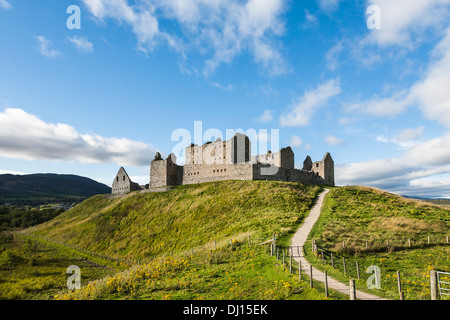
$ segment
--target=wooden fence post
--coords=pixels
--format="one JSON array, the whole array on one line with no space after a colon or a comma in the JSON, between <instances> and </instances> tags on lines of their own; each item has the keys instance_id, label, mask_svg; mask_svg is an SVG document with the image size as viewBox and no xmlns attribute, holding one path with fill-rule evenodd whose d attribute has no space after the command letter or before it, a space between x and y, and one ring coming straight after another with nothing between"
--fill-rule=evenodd
<instances>
[{"instance_id":1,"label":"wooden fence post","mask_svg":"<svg viewBox=\"0 0 450 320\"><path fill-rule=\"evenodd\" d=\"M290 257L289 272L291 275L292 273L292 254Z\"/></svg>"},{"instance_id":2,"label":"wooden fence post","mask_svg":"<svg viewBox=\"0 0 450 320\"><path fill-rule=\"evenodd\" d=\"M358 261L356 261L356 266L357 274L357 278L360 279L360 273Z\"/></svg>"},{"instance_id":3,"label":"wooden fence post","mask_svg":"<svg viewBox=\"0 0 450 320\"><path fill-rule=\"evenodd\" d=\"M298 264L299 274L299 279L298 277L300 283L301 281L301 261L299 260Z\"/></svg>"},{"instance_id":4,"label":"wooden fence post","mask_svg":"<svg viewBox=\"0 0 450 320\"><path fill-rule=\"evenodd\" d=\"M312 290L313 286L313 276L312 272L313 274L313 269L312 265L308 266L310 267L310 287Z\"/></svg>"},{"instance_id":5,"label":"wooden fence post","mask_svg":"<svg viewBox=\"0 0 450 320\"><path fill-rule=\"evenodd\" d=\"M328 288L327 275L327 271L324 271L324 277L325 291L325 295L326 297L330 296L328 294Z\"/></svg>"},{"instance_id":6,"label":"wooden fence post","mask_svg":"<svg viewBox=\"0 0 450 320\"><path fill-rule=\"evenodd\" d=\"M437 272L434 270L430 270L430 284L431 296L431 300L438 300L438 289L437 276Z\"/></svg>"},{"instance_id":7,"label":"wooden fence post","mask_svg":"<svg viewBox=\"0 0 450 320\"><path fill-rule=\"evenodd\" d=\"M251 238L249 234L248 238L249 246L251 246Z\"/></svg>"},{"instance_id":8,"label":"wooden fence post","mask_svg":"<svg viewBox=\"0 0 450 320\"><path fill-rule=\"evenodd\" d=\"M344 274L347 274L346 264L345 259L345 257L343 257L343 262Z\"/></svg>"},{"instance_id":9,"label":"wooden fence post","mask_svg":"<svg viewBox=\"0 0 450 320\"><path fill-rule=\"evenodd\" d=\"M334 267L334 262L333 253L331 253L331 262L333 269Z\"/></svg>"},{"instance_id":10,"label":"wooden fence post","mask_svg":"<svg viewBox=\"0 0 450 320\"><path fill-rule=\"evenodd\" d=\"M356 292L355 281L354 279L350 279L349 282L349 292L350 300L356 300Z\"/></svg>"},{"instance_id":11,"label":"wooden fence post","mask_svg":"<svg viewBox=\"0 0 450 320\"><path fill-rule=\"evenodd\" d=\"M404 300L404 298L401 285L400 272L401 271L397 271L397 277L398 289L400 300Z\"/></svg>"},{"instance_id":12,"label":"wooden fence post","mask_svg":"<svg viewBox=\"0 0 450 320\"><path fill-rule=\"evenodd\" d=\"M282 263L283 269L284 271L285 265L285 250L283 250L283 259Z\"/></svg>"}]
</instances>

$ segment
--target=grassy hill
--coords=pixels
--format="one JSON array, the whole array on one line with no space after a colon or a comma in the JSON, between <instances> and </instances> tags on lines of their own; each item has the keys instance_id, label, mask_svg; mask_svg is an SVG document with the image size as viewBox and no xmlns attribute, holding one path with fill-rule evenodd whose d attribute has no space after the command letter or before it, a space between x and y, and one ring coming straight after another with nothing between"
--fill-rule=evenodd
<instances>
[{"instance_id":1,"label":"grassy hill","mask_svg":"<svg viewBox=\"0 0 450 320\"><path fill-rule=\"evenodd\" d=\"M450 211L447 207L401 197L378 189L363 187L344 187L332 189L325 200L320 218L313 229L309 239L315 239L319 247L325 251L323 263L320 255L314 257L308 249L309 258L320 268L328 270L329 274L345 282L357 276L356 261L360 267L360 280L356 281L360 289L368 291L366 282L371 273L366 273L364 268L373 265L381 268L381 289L372 292L389 298L398 299L396 271L400 271L405 299L429 299L430 295L429 271L433 269L450 273L450 248L446 237L450 232ZM335 268L330 266L331 252L334 256ZM346 261L346 271L343 265L344 257Z\"/></svg>"},{"instance_id":2,"label":"grassy hill","mask_svg":"<svg viewBox=\"0 0 450 320\"><path fill-rule=\"evenodd\" d=\"M105 185L88 178L75 175L43 174L17 175L4 174L0 176L0 204L9 203L15 205L39 205L51 203L76 203L98 194L103 194L110 193L111 189Z\"/></svg>"},{"instance_id":3,"label":"grassy hill","mask_svg":"<svg viewBox=\"0 0 450 320\"><path fill-rule=\"evenodd\" d=\"M258 246L262 242L272 238L273 233L278 234L278 243L287 243L291 234L305 218L323 188L293 183L254 181L226 181L178 187L165 193L134 193L121 197L99 195L91 198L60 215L51 221L26 230L52 241L106 255L120 258L139 259L141 263L132 267L117 265L117 273L92 282L79 291L69 293L65 289L55 299L254 299L325 299L320 285L313 289L308 288L306 282L298 283L298 275L290 274L280 261L269 255L268 246ZM331 299L340 299L346 296L330 292ZM248 236L251 236L252 245L248 245ZM214 240L218 247L214 251Z\"/></svg>"},{"instance_id":4,"label":"grassy hill","mask_svg":"<svg viewBox=\"0 0 450 320\"><path fill-rule=\"evenodd\" d=\"M268 254L268 247L257 245L277 235L277 245L289 245L290 238L308 214L322 187L283 182L257 181L225 181L181 186L162 193L132 193L122 197L103 195L94 196L48 222L31 228L26 231L69 247L73 246L103 255L124 259L140 260L141 265L119 265L108 277L93 281L80 291L69 293L64 289L56 298L71 299L324 299L322 288L318 283L311 291L307 282L298 283L296 276L283 269L281 262ZM396 299L396 271L401 270L406 299L427 299L429 295L429 283L427 277L430 269L449 270L450 249L445 240L450 224L450 213L445 207L407 199L379 190L363 187L333 188L325 199L322 214L310 235L326 253L325 263L306 248L307 259L319 268L328 270L329 274L345 282L356 277L355 261L361 266L361 279L357 281L358 290L367 290L365 267L372 265L380 266L382 273L382 288L371 292ZM331 292L330 299L347 299L343 295ZM335 253L335 267L330 266L329 253ZM347 271L342 271L341 258L347 259ZM413 242L411 248L407 244L408 238ZM253 244L248 246L248 236Z\"/></svg>"},{"instance_id":5,"label":"grassy hill","mask_svg":"<svg viewBox=\"0 0 450 320\"><path fill-rule=\"evenodd\" d=\"M280 238L293 231L308 213L322 187L292 183L257 181L225 181L193 185L180 186L170 191L158 193L132 193L124 197L115 197L99 195L87 200L49 222L31 229L30 231L47 238L112 256L140 259L171 252L181 252L193 248L206 246L212 249L214 241L219 245L232 239L242 240L250 236L256 242L267 241L276 232Z\"/></svg>"}]
</instances>

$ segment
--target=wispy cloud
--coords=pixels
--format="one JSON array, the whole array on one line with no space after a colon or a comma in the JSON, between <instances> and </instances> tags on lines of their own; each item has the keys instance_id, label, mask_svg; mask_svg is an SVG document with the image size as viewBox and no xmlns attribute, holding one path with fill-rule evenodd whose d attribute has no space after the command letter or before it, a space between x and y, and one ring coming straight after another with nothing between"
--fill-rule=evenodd
<instances>
[{"instance_id":1,"label":"wispy cloud","mask_svg":"<svg viewBox=\"0 0 450 320\"><path fill-rule=\"evenodd\" d=\"M0 0L0 7L5 10L7 10L12 9L12 5L6 0Z\"/></svg>"},{"instance_id":2,"label":"wispy cloud","mask_svg":"<svg viewBox=\"0 0 450 320\"><path fill-rule=\"evenodd\" d=\"M339 146L345 144L345 141L341 139L336 137L333 135L329 135L325 138L325 142L330 146Z\"/></svg>"},{"instance_id":3,"label":"wispy cloud","mask_svg":"<svg viewBox=\"0 0 450 320\"><path fill-rule=\"evenodd\" d=\"M94 17L101 20L112 19L130 26L137 39L137 49L145 53L150 52L164 43L182 54L183 60L182 66L186 69L186 62L191 51L204 57L204 62L202 74L208 77L222 64L229 64L238 56L244 53L250 53L256 63L262 66L269 75L279 75L289 71L285 61L277 44L276 37L283 35L285 30L282 15L286 7L285 0L269 0L265 1L251 0L244 2L237 0L220 0L212 1L196 0L182 1L178 0L156 1L137 0L132 7L127 0L82 0ZM171 29L164 30L158 22L163 19L174 22ZM178 36L177 32L183 36Z\"/></svg>"},{"instance_id":4,"label":"wispy cloud","mask_svg":"<svg viewBox=\"0 0 450 320\"><path fill-rule=\"evenodd\" d=\"M448 15L450 10L450 0L409 0L406 2L402 0L367 0L367 5L376 5L380 7L381 14L382 28L373 32L369 32L364 41L384 47L391 46L399 46L412 47L426 39L426 31L431 31L439 33L445 23L448 19Z\"/></svg>"},{"instance_id":5,"label":"wispy cloud","mask_svg":"<svg viewBox=\"0 0 450 320\"><path fill-rule=\"evenodd\" d=\"M319 7L324 11L327 12L329 12L337 10L339 7L339 5L342 0L318 0Z\"/></svg>"},{"instance_id":6,"label":"wispy cloud","mask_svg":"<svg viewBox=\"0 0 450 320\"><path fill-rule=\"evenodd\" d=\"M382 135L377 137L376 140L380 142L387 143L392 143L397 145L403 149L407 149L419 144L419 139L423 134L424 130L424 126L421 126L415 129L405 129L398 134L392 138L389 138Z\"/></svg>"},{"instance_id":7,"label":"wispy cloud","mask_svg":"<svg viewBox=\"0 0 450 320\"><path fill-rule=\"evenodd\" d=\"M290 146L294 147L298 147L302 145L303 143L302 139L300 139L302 138L296 135L292 135L294 136L291 136L290 141Z\"/></svg>"},{"instance_id":8,"label":"wispy cloud","mask_svg":"<svg viewBox=\"0 0 450 320\"><path fill-rule=\"evenodd\" d=\"M58 56L61 55L61 52L53 48L53 44L52 41L41 35L35 37L38 42L38 48L40 53L44 56L49 58L53 58Z\"/></svg>"},{"instance_id":9,"label":"wispy cloud","mask_svg":"<svg viewBox=\"0 0 450 320\"><path fill-rule=\"evenodd\" d=\"M0 155L4 157L32 160L46 160L70 162L77 161L81 163L114 163L120 165L133 165L140 166L147 165L149 160L156 154L155 148L144 143L125 138L103 137L99 135L79 133L75 128L67 124L59 123L47 123L36 116L28 113L21 109L7 108L0 115Z\"/></svg>"},{"instance_id":10,"label":"wispy cloud","mask_svg":"<svg viewBox=\"0 0 450 320\"><path fill-rule=\"evenodd\" d=\"M298 102L293 105L287 113L283 114L280 118L280 122L281 126L305 126L309 125L312 117L317 111L328 103L330 99L340 94L341 92L340 83L339 79L332 79L318 86L314 89L306 92L299 98Z\"/></svg>"},{"instance_id":11,"label":"wispy cloud","mask_svg":"<svg viewBox=\"0 0 450 320\"><path fill-rule=\"evenodd\" d=\"M434 196L439 195L450 196L450 184L446 183L450 174L450 149L447 147L450 143L450 133L443 136L419 143L412 147L404 151L402 155L396 158L388 158L356 163L338 165L336 169L336 181L338 185L367 185L389 190L400 194L426 196Z\"/></svg>"},{"instance_id":12,"label":"wispy cloud","mask_svg":"<svg viewBox=\"0 0 450 320\"><path fill-rule=\"evenodd\" d=\"M257 119L254 119L257 121L262 123L266 123L272 121L273 119L273 111L271 110L264 110L261 116Z\"/></svg>"},{"instance_id":13,"label":"wispy cloud","mask_svg":"<svg viewBox=\"0 0 450 320\"><path fill-rule=\"evenodd\" d=\"M87 37L81 37L74 36L66 38L71 42L71 43L75 45L75 46L80 52L89 53L93 52L94 48L93 44L89 41Z\"/></svg>"}]
</instances>

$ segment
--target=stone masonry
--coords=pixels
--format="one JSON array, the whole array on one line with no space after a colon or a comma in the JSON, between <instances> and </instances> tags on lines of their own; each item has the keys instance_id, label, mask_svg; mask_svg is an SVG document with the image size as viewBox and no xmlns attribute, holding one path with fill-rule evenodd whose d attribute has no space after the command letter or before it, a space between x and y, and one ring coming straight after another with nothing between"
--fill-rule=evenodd
<instances>
[{"instance_id":1,"label":"stone masonry","mask_svg":"<svg viewBox=\"0 0 450 320\"><path fill-rule=\"evenodd\" d=\"M294 153L290 147L283 148L278 152L269 151L264 155L251 156L251 144L248 137L237 132L230 140L224 141L217 139L199 146L194 144L189 145L185 150L185 166L176 165L176 156L172 154L164 160L158 152L150 166L150 184L145 186L139 186L131 181L123 168L121 168L113 183L113 193L124 193L141 189L157 189L162 187L227 180L268 180L285 181L334 186L334 162L330 154L326 153L322 161L312 162L311 158L307 156L301 169L295 169Z\"/></svg>"}]
</instances>

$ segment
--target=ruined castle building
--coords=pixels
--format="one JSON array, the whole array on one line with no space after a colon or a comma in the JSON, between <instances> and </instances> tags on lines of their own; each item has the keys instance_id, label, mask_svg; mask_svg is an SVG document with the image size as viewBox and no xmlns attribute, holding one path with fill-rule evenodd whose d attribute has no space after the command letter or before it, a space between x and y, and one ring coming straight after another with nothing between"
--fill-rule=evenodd
<instances>
[{"instance_id":1,"label":"ruined castle building","mask_svg":"<svg viewBox=\"0 0 450 320\"><path fill-rule=\"evenodd\" d=\"M136 183L132 182L128 175L123 167L121 167L118 172L112 184L112 194L125 194L129 192L134 191L141 190L141 187Z\"/></svg>"},{"instance_id":2,"label":"ruined castle building","mask_svg":"<svg viewBox=\"0 0 450 320\"><path fill-rule=\"evenodd\" d=\"M177 185L182 185L183 167L176 164L176 155L172 154L165 160L162 159L160 154L157 153L154 160L151 162L150 171L150 187L159 187Z\"/></svg>"},{"instance_id":3,"label":"ruined castle building","mask_svg":"<svg viewBox=\"0 0 450 320\"><path fill-rule=\"evenodd\" d=\"M200 145L190 144L185 150L185 163L183 167L176 164L176 157L172 153L165 161L158 152L150 166L150 181L149 188L153 188L227 180L268 180L285 181L334 186L334 162L330 154L326 153L322 161L314 162L307 156L301 169L295 169L295 163L294 154L291 147L282 148L278 153L269 151L265 154L255 156L251 156L251 144L249 138L245 135L237 133L227 142L219 139ZM134 185L121 167L113 185L113 193L125 193L133 190ZM121 174L124 178L123 183L119 181Z\"/></svg>"}]
</instances>

